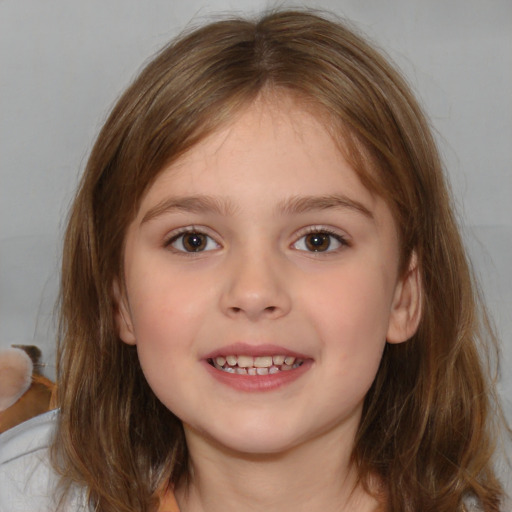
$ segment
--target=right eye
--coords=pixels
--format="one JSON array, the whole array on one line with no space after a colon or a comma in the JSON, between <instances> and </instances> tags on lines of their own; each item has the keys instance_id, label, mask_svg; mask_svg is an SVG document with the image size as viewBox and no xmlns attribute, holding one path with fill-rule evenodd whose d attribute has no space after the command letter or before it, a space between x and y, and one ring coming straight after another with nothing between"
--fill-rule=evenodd
<instances>
[{"instance_id":1,"label":"right eye","mask_svg":"<svg viewBox=\"0 0 512 512\"><path fill-rule=\"evenodd\" d=\"M176 251L189 253L198 252L210 251L220 248L219 244L209 236L203 233L195 231L188 231L174 236L166 243L166 246L171 247Z\"/></svg>"},{"instance_id":2,"label":"right eye","mask_svg":"<svg viewBox=\"0 0 512 512\"><path fill-rule=\"evenodd\" d=\"M292 246L295 249L301 251L317 253L327 253L336 252L341 250L349 245L346 240L345 237L327 228L313 226L295 242Z\"/></svg>"}]
</instances>

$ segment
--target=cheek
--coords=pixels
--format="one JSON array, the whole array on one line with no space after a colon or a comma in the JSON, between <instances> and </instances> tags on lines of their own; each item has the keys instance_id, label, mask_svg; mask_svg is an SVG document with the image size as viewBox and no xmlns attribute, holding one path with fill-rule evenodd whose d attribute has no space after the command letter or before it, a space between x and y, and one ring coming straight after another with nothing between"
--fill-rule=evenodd
<instances>
[{"instance_id":1,"label":"cheek","mask_svg":"<svg viewBox=\"0 0 512 512\"><path fill-rule=\"evenodd\" d=\"M132 289L129 290L131 319L139 358L142 368L151 387L155 388L155 380L163 380L167 377L179 373L181 356L185 351L190 351L190 342L197 327L200 313L200 304L183 291L183 285L160 275L159 280L149 276L133 284Z\"/></svg>"},{"instance_id":2,"label":"cheek","mask_svg":"<svg viewBox=\"0 0 512 512\"><path fill-rule=\"evenodd\" d=\"M316 281L315 293L304 294L310 305L316 312L315 316L320 324L324 324L333 333L337 332L341 336L345 333L351 333L350 339L368 339L368 342L373 337L385 338L390 315L393 291L387 277L380 272L369 269L362 269L352 268L345 271L336 276L329 276L322 282Z\"/></svg>"},{"instance_id":3,"label":"cheek","mask_svg":"<svg viewBox=\"0 0 512 512\"><path fill-rule=\"evenodd\" d=\"M176 281L173 282L173 287L165 286L166 282L161 280L157 283L147 284L152 293L140 293L137 298L137 304L133 305L133 315L138 357L142 370L149 385L157 397L169 409L177 413L181 410L179 396L176 390L187 384L195 360L193 341L196 337L199 323L197 319L200 315L198 303L180 294L173 293L176 288Z\"/></svg>"},{"instance_id":4,"label":"cheek","mask_svg":"<svg viewBox=\"0 0 512 512\"><path fill-rule=\"evenodd\" d=\"M354 268L322 283L324 291L310 294L308 300L310 313L321 341L326 348L325 355L330 359L326 362L336 376L336 380L360 394L364 394L372 383L379 366L386 340L392 297L392 287L380 271L372 271L364 267Z\"/></svg>"},{"instance_id":5,"label":"cheek","mask_svg":"<svg viewBox=\"0 0 512 512\"><path fill-rule=\"evenodd\" d=\"M131 280L134 285L129 291L131 315L138 342L149 341L153 339L157 341L167 337L172 337L176 334L193 328L198 325L198 320L203 313L207 295L206 290L195 280L177 273L162 272L149 273L136 280Z\"/></svg>"}]
</instances>

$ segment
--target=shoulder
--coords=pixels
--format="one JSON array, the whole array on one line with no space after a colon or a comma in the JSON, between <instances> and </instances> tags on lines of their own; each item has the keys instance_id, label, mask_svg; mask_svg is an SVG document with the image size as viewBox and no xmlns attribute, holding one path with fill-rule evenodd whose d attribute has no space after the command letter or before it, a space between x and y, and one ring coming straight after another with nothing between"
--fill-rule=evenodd
<instances>
[{"instance_id":1,"label":"shoulder","mask_svg":"<svg viewBox=\"0 0 512 512\"><path fill-rule=\"evenodd\" d=\"M58 476L54 471L49 461L49 450L59 415L58 411L51 411L34 418L11 429L0 435L0 512L42 512L53 511L58 508L55 500Z\"/></svg>"},{"instance_id":2,"label":"shoulder","mask_svg":"<svg viewBox=\"0 0 512 512\"><path fill-rule=\"evenodd\" d=\"M26 457L42 449L47 449L50 443L58 416L58 410L53 410L41 415L37 416L6 431L0 435L0 466L2 467L9 464L18 459Z\"/></svg>"}]
</instances>

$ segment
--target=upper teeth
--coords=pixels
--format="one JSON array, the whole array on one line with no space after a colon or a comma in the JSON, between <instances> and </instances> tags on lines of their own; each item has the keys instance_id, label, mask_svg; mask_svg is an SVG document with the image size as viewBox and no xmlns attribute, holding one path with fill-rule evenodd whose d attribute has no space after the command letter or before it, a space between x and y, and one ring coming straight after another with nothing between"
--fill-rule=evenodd
<instances>
[{"instance_id":1,"label":"upper teeth","mask_svg":"<svg viewBox=\"0 0 512 512\"><path fill-rule=\"evenodd\" d=\"M230 366L237 366L241 368L245 368L254 367L259 368L270 367L273 365L282 365L283 363L290 366L295 363L296 358L292 356L277 355L273 356L261 356L255 357L244 355L229 355L225 357L220 356L215 358L215 362L220 366L224 366L226 363Z\"/></svg>"},{"instance_id":2,"label":"upper teeth","mask_svg":"<svg viewBox=\"0 0 512 512\"><path fill-rule=\"evenodd\" d=\"M232 373L255 375L274 373L281 370L288 370L300 366L304 361L293 356L277 355L272 356L270 355L253 357L246 355L227 355L225 356L219 356L210 361L213 363L216 368Z\"/></svg>"}]
</instances>

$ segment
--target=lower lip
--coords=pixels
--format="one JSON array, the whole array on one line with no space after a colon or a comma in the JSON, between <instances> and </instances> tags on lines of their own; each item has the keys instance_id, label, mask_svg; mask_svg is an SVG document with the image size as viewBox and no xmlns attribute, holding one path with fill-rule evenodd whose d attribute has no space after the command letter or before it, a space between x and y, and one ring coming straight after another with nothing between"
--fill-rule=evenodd
<instances>
[{"instance_id":1,"label":"lower lip","mask_svg":"<svg viewBox=\"0 0 512 512\"><path fill-rule=\"evenodd\" d=\"M283 370L274 374L249 376L251 375L242 375L225 372L217 369L211 365L206 361L204 361L207 370L215 379L223 384L239 391L252 392L264 392L276 390L293 382L302 376L311 368L312 360L306 360L302 365L297 368L289 370Z\"/></svg>"}]
</instances>

